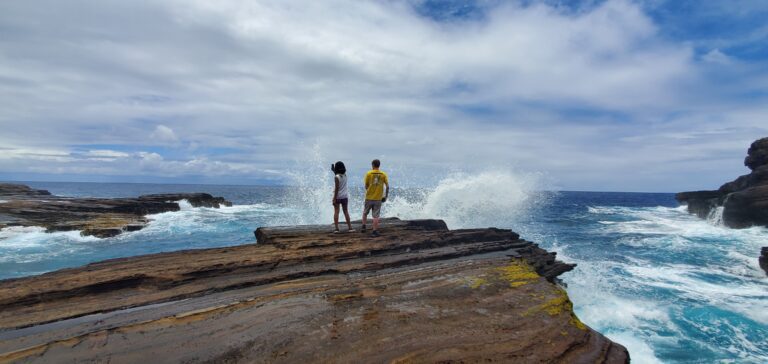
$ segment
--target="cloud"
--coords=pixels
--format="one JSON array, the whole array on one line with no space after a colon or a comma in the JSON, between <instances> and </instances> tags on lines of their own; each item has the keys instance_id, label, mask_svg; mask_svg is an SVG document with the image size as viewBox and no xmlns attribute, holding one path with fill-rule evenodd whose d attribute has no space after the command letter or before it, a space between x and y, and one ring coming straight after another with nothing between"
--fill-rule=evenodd
<instances>
[{"instance_id":1,"label":"cloud","mask_svg":"<svg viewBox=\"0 0 768 364\"><path fill-rule=\"evenodd\" d=\"M706 62L718 64L726 64L731 62L731 59L725 54L718 49L713 49L701 58Z\"/></svg>"},{"instance_id":2,"label":"cloud","mask_svg":"<svg viewBox=\"0 0 768 364\"><path fill-rule=\"evenodd\" d=\"M750 140L767 131L762 116L768 114L761 91L768 73L743 61L725 62L726 48L710 47L713 53L701 54L688 42L669 38L646 4L626 0L590 1L571 9L544 1L485 2L468 17L459 5L431 18L417 1L199 1L94 2L5 2L0 7L0 122L0 145L12 145L29 153L0 160L0 168L12 172L75 170L79 173L157 175L187 176L202 174L280 178L280 172L312 159L315 144L329 160L344 159L351 168L365 168L372 156L386 157L386 165L419 171L414 180L452 168L495 168L511 165L521 169L546 172L568 189L680 189L685 177L702 169L711 176L696 183L715 183L731 177L718 169L739 162L722 158L743 153ZM710 152L719 160L709 165L685 165ZM43 163L37 150L59 150L64 154ZM77 155L82 150L111 150L128 155ZM677 181L675 187L661 184L664 174ZM759 96L744 98L744 89ZM622 176L633 175L631 186ZM667 135L687 135L678 140Z\"/></svg>"},{"instance_id":3,"label":"cloud","mask_svg":"<svg viewBox=\"0 0 768 364\"><path fill-rule=\"evenodd\" d=\"M177 137L172 129L164 125L158 125L155 129L150 135L151 139L159 142L170 143L174 143L178 141Z\"/></svg>"},{"instance_id":4,"label":"cloud","mask_svg":"<svg viewBox=\"0 0 768 364\"><path fill-rule=\"evenodd\" d=\"M65 151L57 149L37 148L33 149L21 148L3 148L0 154L0 161L12 162L16 161L22 163L25 161L61 162L69 162L73 160L69 153Z\"/></svg>"},{"instance_id":5,"label":"cloud","mask_svg":"<svg viewBox=\"0 0 768 364\"><path fill-rule=\"evenodd\" d=\"M122 152L111 150L90 150L83 154L88 157L105 158L110 158L115 159L120 158L124 158L129 156L129 154Z\"/></svg>"},{"instance_id":6,"label":"cloud","mask_svg":"<svg viewBox=\"0 0 768 364\"><path fill-rule=\"evenodd\" d=\"M90 150L82 154L82 158L83 157L91 161L114 162L121 159L128 158L130 155L127 153L111 150L105 150ZM76 152L72 154L77 155Z\"/></svg>"}]
</instances>

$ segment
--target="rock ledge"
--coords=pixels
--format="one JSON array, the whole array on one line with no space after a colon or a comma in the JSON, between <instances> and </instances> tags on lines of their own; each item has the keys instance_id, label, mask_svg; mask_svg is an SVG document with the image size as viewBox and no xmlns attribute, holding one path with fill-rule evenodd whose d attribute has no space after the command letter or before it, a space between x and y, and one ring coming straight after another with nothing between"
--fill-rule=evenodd
<instances>
[{"instance_id":1,"label":"rock ledge","mask_svg":"<svg viewBox=\"0 0 768 364\"><path fill-rule=\"evenodd\" d=\"M492 228L448 230L443 221L385 219L381 228L382 236L375 238L359 233L331 234L328 226L257 228L258 244L167 253L111 260L26 278L0 281L0 361L51 362L83 361L154 362L481 362L627 363L627 350L584 325L575 315L565 290L553 283L558 275L574 268L510 230Z\"/></svg>"}]
</instances>

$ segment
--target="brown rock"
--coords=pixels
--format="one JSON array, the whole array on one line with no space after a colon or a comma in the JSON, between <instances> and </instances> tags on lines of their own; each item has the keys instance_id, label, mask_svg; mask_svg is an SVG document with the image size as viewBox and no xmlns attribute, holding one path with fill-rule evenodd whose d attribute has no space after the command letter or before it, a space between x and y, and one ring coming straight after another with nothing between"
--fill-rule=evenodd
<instances>
[{"instance_id":1,"label":"brown rock","mask_svg":"<svg viewBox=\"0 0 768 364\"><path fill-rule=\"evenodd\" d=\"M106 261L32 277L0 281L0 362L12 361L213 362L556 362L628 363L627 350L584 325L573 312L566 292L551 281L574 266L559 262L549 253L506 229L449 230L438 220L404 221L389 219L383 221L379 238L359 233L331 234L329 226L257 229L260 244L167 253Z\"/></svg>"}]
</instances>

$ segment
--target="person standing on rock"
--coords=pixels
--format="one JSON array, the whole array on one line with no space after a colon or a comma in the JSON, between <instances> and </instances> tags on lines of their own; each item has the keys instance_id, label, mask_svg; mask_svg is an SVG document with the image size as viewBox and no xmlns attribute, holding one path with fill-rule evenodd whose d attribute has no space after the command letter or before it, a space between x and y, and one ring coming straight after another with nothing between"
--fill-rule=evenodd
<instances>
[{"instance_id":1,"label":"person standing on rock","mask_svg":"<svg viewBox=\"0 0 768 364\"><path fill-rule=\"evenodd\" d=\"M349 232L353 232L350 220L350 216L348 210L348 192L346 170L344 163L338 160L335 164L332 164L331 169L335 174L334 181L334 193L332 201L334 208L334 224L335 228L334 233L339 233L339 228L338 224L340 207L342 208L344 213Z\"/></svg>"},{"instance_id":2,"label":"person standing on rock","mask_svg":"<svg viewBox=\"0 0 768 364\"><path fill-rule=\"evenodd\" d=\"M378 228L381 206L388 196L389 189L388 178L386 174L380 170L380 162L377 158L372 161L372 169L365 174L364 183L366 191L364 207L364 211L362 217L362 232L366 231L367 213L371 210L373 218L373 227L372 236L379 236Z\"/></svg>"}]
</instances>

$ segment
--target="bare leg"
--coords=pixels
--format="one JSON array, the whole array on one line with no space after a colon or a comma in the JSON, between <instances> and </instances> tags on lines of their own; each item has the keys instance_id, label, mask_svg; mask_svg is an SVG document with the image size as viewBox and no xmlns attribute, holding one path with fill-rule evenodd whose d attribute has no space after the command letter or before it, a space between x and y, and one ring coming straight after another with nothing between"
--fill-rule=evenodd
<instances>
[{"instance_id":1,"label":"bare leg","mask_svg":"<svg viewBox=\"0 0 768 364\"><path fill-rule=\"evenodd\" d=\"M373 231L377 231L379 222L379 218L377 217L373 217Z\"/></svg>"},{"instance_id":2,"label":"bare leg","mask_svg":"<svg viewBox=\"0 0 768 364\"><path fill-rule=\"evenodd\" d=\"M363 227L366 226L367 218L367 213L364 212L362 216L362 225Z\"/></svg>"},{"instance_id":3,"label":"bare leg","mask_svg":"<svg viewBox=\"0 0 768 364\"><path fill-rule=\"evenodd\" d=\"M334 204L334 222L335 230L337 230L339 229L338 225L339 213L339 204Z\"/></svg>"},{"instance_id":4,"label":"bare leg","mask_svg":"<svg viewBox=\"0 0 768 364\"><path fill-rule=\"evenodd\" d=\"M350 230L352 229L351 224L350 217L347 206L343 206L343 212L345 216L346 222L348 226L349 231Z\"/></svg>"}]
</instances>

